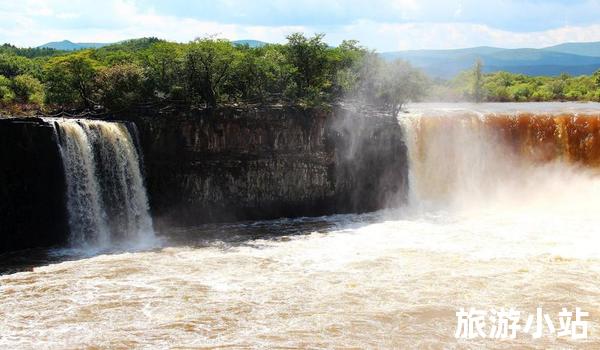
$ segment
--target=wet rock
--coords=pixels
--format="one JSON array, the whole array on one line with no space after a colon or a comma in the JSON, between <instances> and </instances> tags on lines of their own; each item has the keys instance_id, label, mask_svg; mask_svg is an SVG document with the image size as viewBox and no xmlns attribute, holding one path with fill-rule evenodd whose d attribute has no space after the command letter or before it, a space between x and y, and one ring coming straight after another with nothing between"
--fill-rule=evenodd
<instances>
[{"instance_id":1,"label":"wet rock","mask_svg":"<svg viewBox=\"0 0 600 350\"><path fill-rule=\"evenodd\" d=\"M145 162L147 187L156 228L162 232L173 226L185 226L211 222L321 215L375 210L394 203L403 197L406 184L406 150L402 140L402 130L394 118L382 116L366 116L339 108L332 111L289 108L264 108L251 110L229 109L202 112L192 115L139 116L132 118L138 126Z\"/></svg>"},{"instance_id":2,"label":"wet rock","mask_svg":"<svg viewBox=\"0 0 600 350\"><path fill-rule=\"evenodd\" d=\"M68 231L65 203L65 185L61 160L53 127L48 123L38 118L10 118L0 120L0 252L36 247L41 247L64 243L67 237Z\"/></svg>"}]
</instances>

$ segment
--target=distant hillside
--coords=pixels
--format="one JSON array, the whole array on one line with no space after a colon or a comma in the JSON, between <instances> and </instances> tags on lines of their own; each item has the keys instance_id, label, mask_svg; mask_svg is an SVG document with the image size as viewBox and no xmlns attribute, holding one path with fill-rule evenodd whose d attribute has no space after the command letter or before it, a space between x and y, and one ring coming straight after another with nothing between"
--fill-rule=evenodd
<instances>
[{"instance_id":1,"label":"distant hillside","mask_svg":"<svg viewBox=\"0 0 600 350\"><path fill-rule=\"evenodd\" d=\"M479 47L463 49L445 50L416 50L381 53L382 57L389 59L401 58L422 69L432 77L448 79L453 77L460 72L471 67L477 59L482 59L485 72L505 71L533 75L545 75L554 76L566 73L574 75L591 74L600 68L600 42L598 43L569 43L541 49L506 49L490 47Z\"/></svg>"},{"instance_id":2,"label":"distant hillside","mask_svg":"<svg viewBox=\"0 0 600 350\"><path fill-rule=\"evenodd\" d=\"M38 48L48 48L58 50L67 51L71 51L84 49L91 48L98 48L110 45L110 43L74 43L68 40L64 40L57 42L51 42L38 46Z\"/></svg>"},{"instance_id":3,"label":"distant hillside","mask_svg":"<svg viewBox=\"0 0 600 350\"><path fill-rule=\"evenodd\" d=\"M231 42L235 45L243 46L241 45L247 45L250 47L254 48L261 47L267 45L267 43L265 42L260 41L256 40L236 40Z\"/></svg>"},{"instance_id":4,"label":"distant hillside","mask_svg":"<svg viewBox=\"0 0 600 350\"><path fill-rule=\"evenodd\" d=\"M583 42L581 43L566 43L545 48L542 50L550 51L566 53L584 56L600 57L600 42Z\"/></svg>"},{"instance_id":5,"label":"distant hillside","mask_svg":"<svg viewBox=\"0 0 600 350\"><path fill-rule=\"evenodd\" d=\"M75 43L68 40L64 40L62 41L54 42L50 42L39 46L36 48L43 48L59 50L64 51L71 51L92 48L99 48L115 44L113 43ZM235 45L247 45L254 48L263 46L268 43L257 40L237 40L231 42ZM127 42L132 40L127 40Z\"/></svg>"},{"instance_id":6,"label":"distant hillside","mask_svg":"<svg viewBox=\"0 0 600 350\"><path fill-rule=\"evenodd\" d=\"M422 69L430 76L436 78L450 79L460 72L470 68L478 58L484 62L484 72L504 71L532 75L540 75L557 76L564 72L572 75L591 74L600 68L600 42L585 42L583 43L566 43L540 49L508 49L486 46L470 48L445 50L413 50L381 53L382 58L391 59L401 58ZM105 43L74 43L68 40L53 42L42 45L37 48L49 48L64 51L70 51L88 48L99 48L115 44ZM231 41L235 45L247 45L254 48L265 46L266 42L248 39ZM134 45L137 41L131 40L118 43L119 44Z\"/></svg>"}]
</instances>

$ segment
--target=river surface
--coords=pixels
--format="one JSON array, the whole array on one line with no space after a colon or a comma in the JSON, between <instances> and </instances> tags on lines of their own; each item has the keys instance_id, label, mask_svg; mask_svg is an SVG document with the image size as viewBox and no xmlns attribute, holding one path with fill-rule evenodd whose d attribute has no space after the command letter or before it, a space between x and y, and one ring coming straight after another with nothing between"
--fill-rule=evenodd
<instances>
[{"instance_id":1,"label":"river surface","mask_svg":"<svg viewBox=\"0 0 600 350\"><path fill-rule=\"evenodd\" d=\"M410 163L411 189L407 205L374 213L266 221L176 229L151 241L99 251L64 249L12 253L0 258L0 349L153 348L325 348L348 349L383 348L453 349L508 348L600 348L600 178L595 168L565 159L516 161L499 141L488 137L473 120L456 128L440 123L415 126L420 114L404 119ZM483 310L513 308L521 312L521 327L539 306L555 324L554 334L542 323L544 332L539 339L521 330L514 339L456 339L457 311L472 308ZM587 339L572 340L570 336L559 336L559 311L564 307L574 312L577 306L587 313Z\"/></svg>"}]
</instances>

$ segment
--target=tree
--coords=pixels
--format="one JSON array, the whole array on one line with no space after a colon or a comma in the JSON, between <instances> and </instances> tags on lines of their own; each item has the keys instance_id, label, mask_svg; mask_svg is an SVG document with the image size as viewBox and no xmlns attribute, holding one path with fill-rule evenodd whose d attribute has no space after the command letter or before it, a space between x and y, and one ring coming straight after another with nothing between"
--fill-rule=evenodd
<instances>
[{"instance_id":1,"label":"tree","mask_svg":"<svg viewBox=\"0 0 600 350\"><path fill-rule=\"evenodd\" d=\"M15 99L23 103L30 103L39 105L43 105L44 97L44 88L41 82L37 79L30 75L26 74L22 74L15 77L12 82L12 89L14 93Z\"/></svg>"},{"instance_id":2,"label":"tree","mask_svg":"<svg viewBox=\"0 0 600 350\"><path fill-rule=\"evenodd\" d=\"M52 58L47 64L44 71L48 100L52 103L67 105L79 105L88 108L92 108L95 103L92 98L96 73L100 63L90 58L91 51L82 51L69 55Z\"/></svg>"},{"instance_id":3,"label":"tree","mask_svg":"<svg viewBox=\"0 0 600 350\"><path fill-rule=\"evenodd\" d=\"M216 107L221 95L221 89L230 75L232 66L236 58L237 52L231 43L227 40L215 39L196 39L189 44L185 55L185 71L186 75L188 92L193 101L200 97L211 107Z\"/></svg>"},{"instance_id":4,"label":"tree","mask_svg":"<svg viewBox=\"0 0 600 350\"><path fill-rule=\"evenodd\" d=\"M593 73L592 78L593 81L596 89L600 89L600 70L598 70Z\"/></svg>"},{"instance_id":5,"label":"tree","mask_svg":"<svg viewBox=\"0 0 600 350\"><path fill-rule=\"evenodd\" d=\"M391 114L396 117L402 109L403 105L408 102L417 100L425 94L425 88L427 80L422 72L412 67L408 62L399 59L388 63L384 63L379 69L375 86L377 93L377 98L383 106L390 110Z\"/></svg>"},{"instance_id":6,"label":"tree","mask_svg":"<svg viewBox=\"0 0 600 350\"><path fill-rule=\"evenodd\" d=\"M0 103L4 105L10 104L14 99L15 95L12 89L12 84L11 80L1 75L0 76Z\"/></svg>"},{"instance_id":7,"label":"tree","mask_svg":"<svg viewBox=\"0 0 600 350\"><path fill-rule=\"evenodd\" d=\"M308 102L313 102L317 103L326 98L325 94L331 86L331 76L329 73L328 58L327 54L328 46L323 40L324 34L316 34L309 39L300 33L295 33L287 37L288 42L285 48L285 52L287 60L293 66L292 78L295 84L295 89L291 91L297 97L308 99Z\"/></svg>"},{"instance_id":8,"label":"tree","mask_svg":"<svg viewBox=\"0 0 600 350\"><path fill-rule=\"evenodd\" d=\"M332 98L337 99L352 95L358 85L361 78L360 70L365 58L369 53L366 49L358 45L358 42L354 40L344 40L338 47L334 48L329 51L329 64L332 65L333 77Z\"/></svg>"},{"instance_id":9,"label":"tree","mask_svg":"<svg viewBox=\"0 0 600 350\"><path fill-rule=\"evenodd\" d=\"M230 98L238 98L242 100L251 100L263 102L274 98L279 99L291 91L295 86L292 82L292 75L294 71L294 67L287 61L281 45L266 45L261 47L255 48L244 46L238 48L239 54L233 66L232 74L224 88Z\"/></svg>"},{"instance_id":10,"label":"tree","mask_svg":"<svg viewBox=\"0 0 600 350\"><path fill-rule=\"evenodd\" d=\"M473 77L474 75L473 84L473 88L474 100L478 103L482 101L484 93L483 90L483 74L482 72L483 68L483 64L481 59L477 59L473 68Z\"/></svg>"},{"instance_id":11,"label":"tree","mask_svg":"<svg viewBox=\"0 0 600 350\"><path fill-rule=\"evenodd\" d=\"M11 54L0 54L0 74L8 78L13 78L21 74L33 74L37 73L35 64L32 60L24 57L18 56Z\"/></svg>"},{"instance_id":12,"label":"tree","mask_svg":"<svg viewBox=\"0 0 600 350\"><path fill-rule=\"evenodd\" d=\"M145 50L142 56L142 62L146 68L146 82L151 93L160 98L176 98L178 93L182 88L182 66L183 60L181 46L180 44L165 42L160 41L153 44Z\"/></svg>"},{"instance_id":13,"label":"tree","mask_svg":"<svg viewBox=\"0 0 600 350\"><path fill-rule=\"evenodd\" d=\"M96 91L97 101L103 106L110 110L115 111L126 109L141 101L143 93L143 84L144 76L142 68L132 63L127 63L106 67L100 68L96 77Z\"/></svg>"}]
</instances>

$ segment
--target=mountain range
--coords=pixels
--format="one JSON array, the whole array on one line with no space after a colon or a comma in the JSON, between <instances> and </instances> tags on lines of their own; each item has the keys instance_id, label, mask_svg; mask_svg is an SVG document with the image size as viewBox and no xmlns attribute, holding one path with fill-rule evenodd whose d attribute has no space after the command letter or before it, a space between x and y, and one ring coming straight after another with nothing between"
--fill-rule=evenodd
<instances>
[{"instance_id":1,"label":"mountain range","mask_svg":"<svg viewBox=\"0 0 600 350\"><path fill-rule=\"evenodd\" d=\"M68 40L62 40L64 41L51 42L38 46L38 48L47 48L64 51L72 51L90 48L98 48L112 44L110 43L75 43Z\"/></svg>"},{"instance_id":2,"label":"mountain range","mask_svg":"<svg viewBox=\"0 0 600 350\"><path fill-rule=\"evenodd\" d=\"M505 71L530 75L544 75L555 76L564 73L574 75L591 74L600 68L600 42L589 42L585 43L567 43L539 49L524 48L516 49L508 49L486 46L462 49L440 50L412 50L392 52L387 52L380 54L387 59L403 59L422 69L429 75L435 78L451 78L460 72L473 66L474 62L478 59L482 60L485 72Z\"/></svg>"},{"instance_id":3,"label":"mountain range","mask_svg":"<svg viewBox=\"0 0 600 350\"><path fill-rule=\"evenodd\" d=\"M47 48L64 51L73 51L91 48L99 48L110 45L115 43L75 43L68 40L62 40L64 41L51 42L38 46L38 48ZM255 40L237 40L231 42L237 45L247 45L251 47L260 47L266 45L267 43L261 41Z\"/></svg>"},{"instance_id":4,"label":"mountain range","mask_svg":"<svg viewBox=\"0 0 600 350\"><path fill-rule=\"evenodd\" d=\"M530 75L544 75L555 76L564 73L573 75L590 74L600 69L600 42L582 42L580 43L566 43L539 49L526 48L512 49L485 46L461 49L437 50L411 50L381 53L382 57L389 60L401 58L408 61L415 66L420 68L433 78L450 79L460 72L473 66L474 62L478 59L482 60L485 72L505 71ZM69 51L90 48L97 48L109 45L111 43L74 43L67 40L57 42L51 42L38 47ZM232 42L237 45L248 45L252 47L260 47L267 43L256 40L238 40Z\"/></svg>"}]
</instances>

